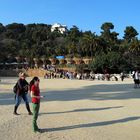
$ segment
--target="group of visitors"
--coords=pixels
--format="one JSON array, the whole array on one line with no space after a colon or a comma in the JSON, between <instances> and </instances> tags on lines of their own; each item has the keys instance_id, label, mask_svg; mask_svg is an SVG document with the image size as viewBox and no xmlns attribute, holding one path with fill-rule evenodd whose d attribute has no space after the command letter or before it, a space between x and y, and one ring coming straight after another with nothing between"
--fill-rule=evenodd
<instances>
[{"instance_id":1,"label":"group of visitors","mask_svg":"<svg viewBox=\"0 0 140 140\"><path fill-rule=\"evenodd\" d=\"M96 74L92 72L88 73L90 72L79 73L81 72L73 72L65 70L57 69L55 71L47 72L46 73L44 76L45 79L60 79L58 78L67 79L71 79L86 80L96 80L94 79L101 80L114 81L118 81L120 78L122 82L126 76L124 73L118 74L107 74L109 73L104 74L98 73Z\"/></svg>"}]
</instances>

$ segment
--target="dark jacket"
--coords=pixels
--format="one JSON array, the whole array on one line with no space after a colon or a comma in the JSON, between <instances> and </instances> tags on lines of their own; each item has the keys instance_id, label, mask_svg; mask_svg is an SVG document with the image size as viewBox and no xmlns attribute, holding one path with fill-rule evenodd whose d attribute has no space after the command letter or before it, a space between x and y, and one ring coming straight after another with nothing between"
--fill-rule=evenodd
<instances>
[{"instance_id":1,"label":"dark jacket","mask_svg":"<svg viewBox=\"0 0 140 140\"><path fill-rule=\"evenodd\" d=\"M27 81L24 79L20 79L17 81L18 91L17 89L17 94L21 95L27 93L28 91L28 85L29 85Z\"/></svg>"}]
</instances>

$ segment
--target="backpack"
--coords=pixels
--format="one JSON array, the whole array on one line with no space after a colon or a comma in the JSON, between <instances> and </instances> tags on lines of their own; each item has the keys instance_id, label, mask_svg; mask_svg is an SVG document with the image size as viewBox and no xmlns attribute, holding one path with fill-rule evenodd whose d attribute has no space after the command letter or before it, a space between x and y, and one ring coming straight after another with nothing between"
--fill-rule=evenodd
<instances>
[{"instance_id":1,"label":"backpack","mask_svg":"<svg viewBox=\"0 0 140 140\"><path fill-rule=\"evenodd\" d=\"M18 83L16 83L13 88L13 91L16 95L18 88Z\"/></svg>"}]
</instances>

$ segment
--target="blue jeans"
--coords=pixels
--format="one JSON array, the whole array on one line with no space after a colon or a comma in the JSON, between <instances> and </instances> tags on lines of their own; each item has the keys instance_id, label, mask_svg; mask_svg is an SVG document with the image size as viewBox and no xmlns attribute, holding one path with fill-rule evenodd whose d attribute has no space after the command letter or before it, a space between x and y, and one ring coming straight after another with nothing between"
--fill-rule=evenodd
<instances>
[{"instance_id":1,"label":"blue jeans","mask_svg":"<svg viewBox=\"0 0 140 140\"><path fill-rule=\"evenodd\" d=\"M15 101L15 106L19 106L21 102L22 98L26 104L29 104L28 97L27 99L27 95L28 94L24 93L21 95L16 94Z\"/></svg>"}]
</instances>

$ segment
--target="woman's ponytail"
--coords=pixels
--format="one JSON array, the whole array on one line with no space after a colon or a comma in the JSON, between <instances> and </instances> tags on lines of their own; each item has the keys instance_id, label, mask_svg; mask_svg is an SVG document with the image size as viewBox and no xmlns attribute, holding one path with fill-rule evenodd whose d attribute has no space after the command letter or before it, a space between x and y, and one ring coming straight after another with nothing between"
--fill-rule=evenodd
<instances>
[{"instance_id":1,"label":"woman's ponytail","mask_svg":"<svg viewBox=\"0 0 140 140\"><path fill-rule=\"evenodd\" d=\"M33 86L35 82L39 80L39 78L38 77L34 77L30 82L29 86L30 88L30 92L31 90L32 85Z\"/></svg>"}]
</instances>

